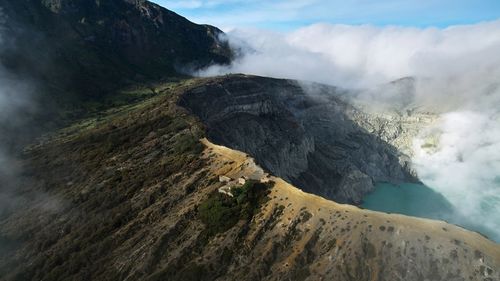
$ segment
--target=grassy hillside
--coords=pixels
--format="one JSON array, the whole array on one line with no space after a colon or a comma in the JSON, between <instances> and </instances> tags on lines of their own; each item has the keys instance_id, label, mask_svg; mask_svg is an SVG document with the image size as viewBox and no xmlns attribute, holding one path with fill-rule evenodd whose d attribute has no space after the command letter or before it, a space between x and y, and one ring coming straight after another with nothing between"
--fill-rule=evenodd
<instances>
[{"instance_id":1,"label":"grassy hillside","mask_svg":"<svg viewBox=\"0 0 500 281\"><path fill-rule=\"evenodd\" d=\"M194 79L175 84L157 85L153 90L158 94L142 102L77 123L28 148L22 158L21 195L23 208L17 212L3 214L0 221L1 258L0 263L0 280L290 280L394 280L402 276L407 280L494 280L499 278L500 252L498 246L479 235L445 223L366 211L347 205L341 205L304 193L278 178L270 177L246 154L200 140L205 136L205 127L192 114L177 105L180 96L189 89L203 85L207 79ZM244 176L256 179L270 178L270 182L262 185L250 181L230 198L216 191L225 184L218 180L223 175L235 179Z\"/></svg>"},{"instance_id":2,"label":"grassy hillside","mask_svg":"<svg viewBox=\"0 0 500 281\"><path fill-rule=\"evenodd\" d=\"M147 1L113 0L106 1L84 0L18 0L14 1L0 1L0 98L8 97L12 100L20 100L24 105L11 115L0 119L0 146L15 144L78 119L114 106L128 103L141 97L153 95L150 84L159 81L166 82L186 78L189 71L215 63L229 63L233 55L228 44L219 38L224 33L215 27L196 24L166 9ZM137 84L149 86L135 90Z\"/></svg>"}]
</instances>

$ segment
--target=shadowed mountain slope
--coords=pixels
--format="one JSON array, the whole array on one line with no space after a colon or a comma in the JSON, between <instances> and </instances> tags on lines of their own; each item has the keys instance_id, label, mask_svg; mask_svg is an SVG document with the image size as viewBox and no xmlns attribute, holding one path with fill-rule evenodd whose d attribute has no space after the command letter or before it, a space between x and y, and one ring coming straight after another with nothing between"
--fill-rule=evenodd
<instances>
[{"instance_id":1,"label":"shadowed mountain slope","mask_svg":"<svg viewBox=\"0 0 500 281\"><path fill-rule=\"evenodd\" d=\"M5 142L9 146L14 146L46 131L99 111L155 95L150 89L143 89L139 95L123 94L120 89L159 80L165 81L185 77L184 71L217 63L222 64L231 62L232 53L226 42L219 40L223 33L215 27L195 24L172 12L148 1L112 0L0 0L0 81L2 85L2 96L21 105L16 108L17 114L12 114L0 120L0 145Z\"/></svg>"},{"instance_id":2,"label":"shadowed mountain slope","mask_svg":"<svg viewBox=\"0 0 500 281\"><path fill-rule=\"evenodd\" d=\"M11 70L19 73L24 76L28 75L50 84L55 88L69 89L85 96L99 96L110 88L116 88L118 82L151 78L155 79L182 74L183 70L206 66L213 63L226 63L230 62L231 52L227 44L219 40L220 30L212 26L195 24L180 16L164 8L145 0L111 0L105 1L89 0L1 0L1 4L4 21L4 32L9 41L2 51L2 62Z\"/></svg>"}]
</instances>

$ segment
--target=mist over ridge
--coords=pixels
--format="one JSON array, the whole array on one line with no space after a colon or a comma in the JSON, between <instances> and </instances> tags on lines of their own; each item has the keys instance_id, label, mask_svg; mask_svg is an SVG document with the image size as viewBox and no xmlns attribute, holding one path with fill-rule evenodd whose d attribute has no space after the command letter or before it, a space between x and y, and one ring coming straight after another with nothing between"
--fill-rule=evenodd
<instances>
[{"instance_id":1,"label":"mist over ridge","mask_svg":"<svg viewBox=\"0 0 500 281\"><path fill-rule=\"evenodd\" d=\"M464 217L485 222L485 226L498 234L494 239L500 239L500 200L498 196L500 189L498 178L500 171L500 52L500 20L469 25L453 26L444 29L400 27L396 26L378 27L367 25L352 26L346 25L316 24L287 33L278 33L261 30L233 30L228 32L227 39L232 46L240 50L240 57L229 66L212 66L196 74L202 76L208 76L229 73L245 73L318 82L353 90L351 98L365 105L378 106L375 111L384 111L389 109L404 110L408 109L434 113L440 117L413 141L413 161L420 179L436 191L442 193ZM411 77L406 81L395 81L400 85L407 83L407 88L393 88L389 83L404 77Z\"/></svg>"}]
</instances>

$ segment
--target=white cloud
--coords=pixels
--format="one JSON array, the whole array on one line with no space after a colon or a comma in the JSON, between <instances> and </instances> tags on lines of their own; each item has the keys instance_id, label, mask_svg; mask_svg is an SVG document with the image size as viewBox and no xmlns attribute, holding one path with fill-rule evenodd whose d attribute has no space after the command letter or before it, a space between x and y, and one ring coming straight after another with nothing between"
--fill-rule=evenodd
<instances>
[{"instance_id":1,"label":"white cloud","mask_svg":"<svg viewBox=\"0 0 500 281\"><path fill-rule=\"evenodd\" d=\"M490 113L465 111L444 114L440 122L423 133L414 143L416 155L414 159L419 174L424 182L444 195L455 207L458 212L472 222L479 222L492 233L497 233L493 239L500 241L500 120L496 112ZM429 138L438 140L437 147L432 149L426 149L424 144L429 143Z\"/></svg>"},{"instance_id":2,"label":"white cloud","mask_svg":"<svg viewBox=\"0 0 500 281\"><path fill-rule=\"evenodd\" d=\"M166 0L162 1L155 1L166 7L170 9L191 9L208 8L212 8L224 5L239 3L243 3L248 2L243 0L187 0L175 1Z\"/></svg>"},{"instance_id":3,"label":"white cloud","mask_svg":"<svg viewBox=\"0 0 500 281\"><path fill-rule=\"evenodd\" d=\"M18 157L18 151L12 147L26 141L26 133L31 127L27 127L31 124L29 121L37 108L33 101L36 91L33 81L21 75L15 74L6 67L0 58L0 218L8 214L21 208L25 209L29 205L41 211L47 212L56 211L61 205L63 201L57 198L39 191L31 191L27 195L26 190L20 191L21 175L23 171L22 162ZM4 57L6 48L13 48L14 40L6 35L7 31L6 25L7 19L0 6L0 57ZM35 203L41 204L35 206Z\"/></svg>"},{"instance_id":4,"label":"white cloud","mask_svg":"<svg viewBox=\"0 0 500 281\"><path fill-rule=\"evenodd\" d=\"M497 51L500 47L500 20L480 24L439 29L431 28L423 29L399 27L377 27L366 25L360 26L316 24L286 34L259 30L246 30L236 29L228 33L230 42L238 47L242 41L257 52L248 53L239 61L228 67L212 67L206 71L211 74L233 72L242 72L317 81L332 84L345 84L351 86L370 85L382 83L406 76L451 78L471 73L481 74L499 71L500 57Z\"/></svg>"}]
</instances>

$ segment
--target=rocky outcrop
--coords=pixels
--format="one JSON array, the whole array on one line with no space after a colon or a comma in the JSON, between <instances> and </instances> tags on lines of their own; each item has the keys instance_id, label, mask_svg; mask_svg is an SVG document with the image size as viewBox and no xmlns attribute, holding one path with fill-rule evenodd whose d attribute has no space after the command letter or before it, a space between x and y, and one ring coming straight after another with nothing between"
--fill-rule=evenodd
<instances>
[{"instance_id":1,"label":"rocky outcrop","mask_svg":"<svg viewBox=\"0 0 500 281\"><path fill-rule=\"evenodd\" d=\"M342 202L352 202L359 203L363 196L373 188L373 182L382 181L415 181L416 178L409 164L409 158L390 143L396 143L400 132L389 132L389 128L399 120L392 120L363 113L347 103L339 95L341 90L331 87L319 86L313 91L308 91L308 86L292 81L239 75L208 80L203 86L186 91L179 104L189 109L206 124L209 138L213 141L250 154L266 169L306 191Z\"/></svg>"},{"instance_id":2,"label":"rocky outcrop","mask_svg":"<svg viewBox=\"0 0 500 281\"><path fill-rule=\"evenodd\" d=\"M434 105L429 105L429 103L419 99L416 89L416 79L411 77L406 77L392 82L368 89L362 90L352 90L342 96L342 98L359 109L354 115L350 116L357 124L365 129L370 133L375 135L394 146L404 155L413 156L413 139L421 132L423 128L427 127L433 123L438 119L440 111L436 109Z\"/></svg>"},{"instance_id":3,"label":"rocky outcrop","mask_svg":"<svg viewBox=\"0 0 500 281\"><path fill-rule=\"evenodd\" d=\"M402 158L407 159L413 155L413 139L425 128L437 121L439 115L431 112L405 111L394 110L392 111L382 111L369 113L359 112L351 118L359 125L370 133L376 136L395 147L400 151Z\"/></svg>"}]
</instances>

